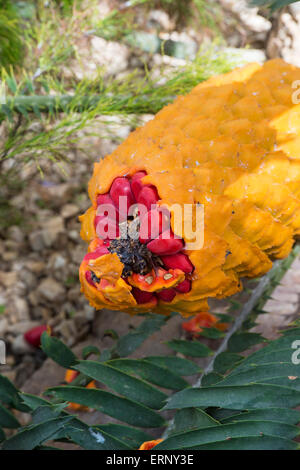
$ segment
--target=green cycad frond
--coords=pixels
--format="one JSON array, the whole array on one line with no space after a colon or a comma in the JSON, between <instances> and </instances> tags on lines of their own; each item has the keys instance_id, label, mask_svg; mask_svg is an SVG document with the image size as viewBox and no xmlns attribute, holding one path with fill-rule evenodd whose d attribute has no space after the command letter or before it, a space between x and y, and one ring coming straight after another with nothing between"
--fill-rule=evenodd
<instances>
[{"instance_id":1,"label":"green cycad frond","mask_svg":"<svg viewBox=\"0 0 300 470\"><path fill-rule=\"evenodd\" d=\"M4 450L44 448L49 440L62 440L76 444L85 449L105 450L138 449L144 440L152 440L145 428L152 428L159 438L161 434L161 427L166 426L167 432L155 450L176 449L194 450L199 449L296 449L300 447L294 439L299 435L299 429L296 425L300 420L300 412L294 408L300 405L299 352L299 335L300 329L297 325L283 332L277 340L269 341L254 333L230 330L230 341L226 341L227 349L214 364L214 377L202 382L200 386L191 387L185 377L199 375L198 357L210 357L212 350L200 342L175 339L166 344L181 355L148 356L137 359L129 357L144 341L168 322L167 317L147 313L138 328L119 338L115 335L115 345L110 349L100 351L95 347L85 348L81 359L59 340L44 333L42 339L42 348L49 357L64 368L72 368L80 373L71 384L49 388L45 393L49 400L19 392L8 379L0 375L0 437ZM65 409L68 402L74 402L98 411L119 421L119 423L89 426L74 415L69 415ZM287 261L279 262L264 283L263 293L268 290L274 279L279 280L279 273L283 266L287 269L291 260L298 252L298 247ZM20 426L9 409L13 408L32 414L32 424L27 427ZM245 358L241 353L254 345L263 343L264 347ZM164 410L176 410L175 418L168 424L165 420ZM18 428L16 435L6 439L3 429ZM93 389L84 387L93 379L101 383L101 388ZM259 300L256 295L262 291L255 289L250 298L254 307Z\"/></svg>"}]
</instances>

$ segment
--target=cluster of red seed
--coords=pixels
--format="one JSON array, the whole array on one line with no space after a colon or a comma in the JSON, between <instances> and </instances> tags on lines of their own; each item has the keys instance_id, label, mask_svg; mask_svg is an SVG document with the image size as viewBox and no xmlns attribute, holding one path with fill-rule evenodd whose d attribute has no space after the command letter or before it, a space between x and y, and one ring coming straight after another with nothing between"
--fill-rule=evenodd
<instances>
[{"instance_id":1,"label":"cluster of red seed","mask_svg":"<svg viewBox=\"0 0 300 470\"><path fill-rule=\"evenodd\" d=\"M108 193L98 195L97 200L98 207L104 204L106 208L112 206L114 217L110 218L110 211L103 214L95 216L94 223L97 235L101 239L96 250L86 255L85 260L97 258L105 254L115 252L119 255L121 260L132 257L144 257L140 268L133 267L133 272L137 274L136 278L138 285L133 286L132 293L138 304L148 303L157 298L170 303L178 293L188 293L191 289L191 282L189 278L194 268L189 258L184 252L184 240L175 236L170 227L170 214L158 207L159 196L155 186L143 183L142 178L146 175L146 171L139 171L130 178L125 176L115 178ZM133 205L142 205L146 210L143 215L139 210L138 240L120 243L120 252L115 248L121 235L120 231L121 223L132 221L133 217L128 215ZM172 270L179 270L186 274L186 278L174 287L164 288L167 284ZM104 288L107 281L98 279L92 271L86 271L86 280L92 285L99 282ZM158 289L149 291L146 286L159 280ZM128 269L122 277L130 284ZM120 199L126 197L126 205L120 205ZM112 227L115 236L110 236ZM148 264L145 272L145 266L146 260Z\"/></svg>"}]
</instances>

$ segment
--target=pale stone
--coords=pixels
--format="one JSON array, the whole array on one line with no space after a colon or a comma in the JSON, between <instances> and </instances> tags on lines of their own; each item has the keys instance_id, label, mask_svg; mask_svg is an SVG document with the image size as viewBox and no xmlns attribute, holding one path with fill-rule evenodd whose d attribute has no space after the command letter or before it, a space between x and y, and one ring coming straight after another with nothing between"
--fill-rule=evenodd
<instances>
[{"instance_id":1,"label":"pale stone","mask_svg":"<svg viewBox=\"0 0 300 470\"><path fill-rule=\"evenodd\" d=\"M59 302L63 300L65 296L65 290L63 286L57 282L52 278L45 278L41 283L38 288L38 290L39 294L47 300L51 302Z\"/></svg>"}]
</instances>

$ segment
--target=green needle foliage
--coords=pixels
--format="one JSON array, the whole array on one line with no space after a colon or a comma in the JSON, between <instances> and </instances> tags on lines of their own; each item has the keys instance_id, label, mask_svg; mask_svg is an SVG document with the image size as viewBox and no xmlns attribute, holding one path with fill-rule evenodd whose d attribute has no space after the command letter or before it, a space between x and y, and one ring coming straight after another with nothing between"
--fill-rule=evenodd
<instances>
[{"instance_id":1,"label":"green needle foliage","mask_svg":"<svg viewBox=\"0 0 300 470\"><path fill-rule=\"evenodd\" d=\"M1 1L0 4L0 65L7 68L12 65L18 65L22 62L23 50L22 32L20 24L20 20L15 9L13 7L12 3L8 1Z\"/></svg>"},{"instance_id":2,"label":"green needle foliage","mask_svg":"<svg viewBox=\"0 0 300 470\"><path fill-rule=\"evenodd\" d=\"M57 161L63 160L69 147L78 141L77 136L79 131L92 125L96 118L106 115L121 115L126 119L132 121L132 116L147 113L155 114L166 104L174 100L177 95L188 93L195 85L214 74L223 73L232 69L235 64L235 59L224 56L215 49L202 53L192 62L168 75L164 84L160 85L147 73L144 78L138 71L129 74L121 80L114 79L108 80L99 75L98 79L92 81L86 80L71 85L74 91L72 95L67 94L64 84L55 77L53 71L46 72L33 80L25 72L18 82L13 73L2 72L2 85L7 91L7 102L0 106L0 119L6 120L7 130L7 137L0 148L0 161L9 158L19 158L23 163L34 159L37 163L41 157ZM36 89L56 91L57 94L46 94L36 95L32 92ZM38 120L42 126L37 132L33 131L32 124L33 120Z\"/></svg>"}]
</instances>

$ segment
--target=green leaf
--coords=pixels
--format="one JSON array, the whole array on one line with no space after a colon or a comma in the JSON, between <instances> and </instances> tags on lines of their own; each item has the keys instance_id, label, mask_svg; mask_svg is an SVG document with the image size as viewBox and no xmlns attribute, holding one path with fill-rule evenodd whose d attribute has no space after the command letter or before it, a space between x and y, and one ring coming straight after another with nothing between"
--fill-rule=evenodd
<instances>
[{"instance_id":1,"label":"green leaf","mask_svg":"<svg viewBox=\"0 0 300 470\"><path fill-rule=\"evenodd\" d=\"M176 390L180 390L188 385L188 384L184 379L170 371L168 368L159 366L157 365L142 359L141 360L135 359L118 359L107 362L111 365L117 369L125 371L129 373L133 373L154 384L168 389Z\"/></svg>"},{"instance_id":2,"label":"green leaf","mask_svg":"<svg viewBox=\"0 0 300 470\"><path fill-rule=\"evenodd\" d=\"M186 359L174 356L149 356L144 358L145 361L150 362L159 366L164 367L171 371L175 374L178 374L182 376L188 376L196 374L201 371L198 365L191 361Z\"/></svg>"},{"instance_id":3,"label":"green leaf","mask_svg":"<svg viewBox=\"0 0 300 470\"><path fill-rule=\"evenodd\" d=\"M270 8L271 12L273 12L278 9L283 8L283 7L296 2L299 0L251 0L251 4L253 5Z\"/></svg>"},{"instance_id":4,"label":"green leaf","mask_svg":"<svg viewBox=\"0 0 300 470\"><path fill-rule=\"evenodd\" d=\"M20 393L20 397L24 402L26 406L30 409L34 411L36 409L40 406L46 405L50 405L50 402L38 396L37 396L30 394L24 393Z\"/></svg>"},{"instance_id":5,"label":"green leaf","mask_svg":"<svg viewBox=\"0 0 300 470\"><path fill-rule=\"evenodd\" d=\"M296 326L296 327L286 329L281 331L282 336L286 337L287 336L300 336L300 327ZM296 323L299 324L299 321Z\"/></svg>"},{"instance_id":6,"label":"green leaf","mask_svg":"<svg viewBox=\"0 0 300 470\"><path fill-rule=\"evenodd\" d=\"M299 341L299 336L289 335L280 338L269 343L268 345L252 354L244 359L230 374L231 375L238 373L242 371L250 368L254 365L276 362L292 362L292 356L295 350L292 347L293 343L295 340Z\"/></svg>"},{"instance_id":7,"label":"green leaf","mask_svg":"<svg viewBox=\"0 0 300 470\"><path fill-rule=\"evenodd\" d=\"M101 352L100 351L97 347L93 346L88 346L84 348L83 347L82 354L83 359L88 359L86 358L93 354L99 356L100 356Z\"/></svg>"},{"instance_id":8,"label":"green leaf","mask_svg":"<svg viewBox=\"0 0 300 470\"><path fill-rule=\"evenodd\" d=\"M224 323L231 323L236 319L233 316L226 314L221 313L217 313L213 312L214 315L218 317L219 322Z\"/></svg>"},{"instance_id":9,"label":"green leaf","mask_svg":"<svg viewBox=\"0 0 300 470\"><path fill-rule=\"evenodd\" d=\"M48 388L47 392L55 392L56 397L65 401L78 403L80 404L99 411L134 426L145 427L155 427L164 425L164 420L156 413L150 409L140 404L126 398L116 396L111 393L102 390L94 389L90 389L68 386Z\"/></svg>"},{"instance_id":10,"label":"green leaf","mask_svg":"<svg viewBox=\"0 0 300 470\"><path fill-rule=\"evenodd\" d=\"M51 419L37 425L23 428L21 431L9 439L5 441L2 447L2 450L31 450L42 444L44 442L49 440L63 427L71 420L74 418L70 416L70 417L57 418Z\"/></svg>"},{"instance_id":11,"label":"green leaf","mask_svg":"<svg viewBox=\"0 0 300 470\"><path fill-rule=\"evenodd\" d=\"M216 328L212 327L207 327L209 328L203 327L201 327L202 331L199 334L199 336L201 336L212 339L218 339L224 337L224 332L223 332Z\"/></svg>"},{"instance_id":12,"label":"green leaf","mask_svg":"<svg viewBox=\"0 0 300 470\"><path fill-rule=\"evenodd\" d=\"M154 409L160 409L163 405L167 397L168 396L145 382L115 368L108 364L105 364L93 361L89 361L81 361L74 368L80 372L106 385L117 393Z\"/></svg>"},{"instance_id":13,"label":"green leaf","mask_svg":"<svg viewBox=\"0 0 300 470\"><path fill-rule=\"evenodd\" d=\"M0 443L5 440L6 437L4 432L0 427Z\"/></svg>"},{"instance_id":14,"label":"green leaf","mask_svg":"<svg viewBox=\"0 0 300 470\"><path fill-rule=\"evenodd\" d=\"M228 344L228 351L234 353L242 352L255 345L260 343L264 340L263 339L261 335L257 333L244 332L242 333L236 333L229 339Z\"/></svg>"},{"instance_id":15,"label":"green leaf","mask_svg":"<svg viewBox=\"0 0 300 470\"><path fill-rule=\"evenodd\" d=\"M221 423L226 423L240 421L254 421L269 420L286 423L287 424L292 424L297 425L300 421L300 411L291 409L281 408L270 408L268 409L254 410L236 414L223 419Z\"/></svg>"},{"instance_id":16,"label":"green leaf","mask_svg":"<svg viewBox=\"0 0 300 470\"><path fill-rule=\"evenodd\" d=\"M34 114L41 120L42 120L42 116L40 111L38 105L37 106L34 102L32 106Z\"/></svg>"},{"instance_id":17,"label":"green leaf","mask_svg":"<svg viewBox=\"0 0 300 470\"><path fill-rule=\"evenodd\" d=\"M121 440L109 435L104 431L99 429L92 426L89 427L80 421L80 426L77 421L77 423L70 427L66 429L65 435L73 441L84 449L89 450L128 450L133 449L127 445Z\"/></svg>"},{"instance_id":18,"label":"green leaf","mask_svg":"<svg viewBox=\"0 0 300 470\"><path fill-rule=\"evenodd\" d=\"M54 418L58 417L62 415L62 413L68 404L67 402L64 403L44 405L40 406L33 411L32 416L32 424L38 424Z\"/></svg>"},{"instance_id":19,"label":"green leaf","mask_svg":"<svg viewBox=\"0 0 300 470\"><path fill-rule=\"evenodd\" d=\"M230 438L224 441L219 441L197 446L189 450L191 450L258 450L294 450L299 449L299 445L295 442L290 440L279 437L261 435L260 437L252 436L234 438Z\"/></svg>"},{"instance_id":20,"label":"green leaf","mask_svg":"<svg viewBox=\"0 0 300 470\"><path fill-rule=\"evenodd\" d=\"M208 427L173 435L165 440L157 446L157 450L166 449L164 450L179 449L190 449L198 447L200 445L236 438L255 436L267 435L275 437L282 437L286 439L294 439L299 433L299 429L295 426L287 424L270 421L240 421L240 422Z\"/></svg>"},{"instance_id":21,"label":"green leaf","mask_svg":"<svg viewBox=\"0 0 300 470\"><path fill-rule=\"evenodd\" d=\"M0 375L0 401L1 401L6 404L21 411L25 411L25 413L28 409L22 402L20 398L19 393L17 389L8 378L2 375Z\"/></svg>"},{"instance_id":22,"label":"green leaf","mask_svg":"<svg viewBox=\"0 0 300 470\"><path fill-rule=\"evenodd\" d=\"M27 78L25 81L25 86L28 90L30 93L34 94L34 84L30 78Z\"/></svg>"},{"instance_id":23,"label":"green leaf","mask_svg":"<svg viewBox=\"0 0 300 470\"><path fill-rule=\"evenodd\" d=\"M25 107L21 105L17 105L16 108L20 114L26 118L27 119L29 119L29 116L27 111Z\"/></svg>"},{"instance_id":24,"label":"green leaf","mask_svg":"<svg viewBox=\"0 0 300 470\"><path fill-rule=\"evenodd\" d=\"M93 426L89 426L81 421L75 418L69 424L65 429L60 430L57 438L65 438L69 439L79 445L84 449L89 450L129 450L133 448L127 445L124 441L113 436L108 433L104 430L101 430L97 427Z\"/></svg>"},{"instance_id":25,"label":"green leaf","mask_svg":"<svg viewBox=\"0 0 300 470\"><path fill-rule=\"evenodd\" d=\"M269 384L277 385L290 388L299 392L300 392L300 379L290 376L283 375L285 376L268 378L264 379L264 383Z\"/></svg>"},{"instance_id":26,"label":"green leaf","mask_svg":"<svg viewBox=\"0 0 300 470\"><path fill-rule=\"evenodd\" d=\"M1 107L1 112L3 112L6 116L11 124L13 124L14 123L12 111L11 111L10 107L5 104L2 104Z\"/></svg>"},{"instance_id":27,"label":"green leaf","mask_svg":"<svg viewBox=\"0 0 300 470\"><path fill-rule=\"evenodd\" d=\"M168 400L165 409L174 409L192 407L222 407L230 409L254 409L276 407L291 408L297 406L300 402L300 397L298 392L289 388L275 385L261 384L250 384L242 386L217 386L200 388L189 388L176 393Z\"/></svg>"},{"instance_id":28,"label":"green leaf","mask_svg":"<svg viewBox=\"0 0 300 470\"><path fill-rule=\"evenodd\" d=\"M60 440L65 439L73 441L85 449L92 450L114 450L119 449L128 450L131 448L126 442L124 443L116 436L111 435L105 428L100 435L98 427L90 426L84 423L74 416L73 419L65 426L57 431L52 437L52 439ZM64 408L67 403L57 404L57 405L49 403L49 404L41 406L34 411L33 418L33 423L36 424L58 417L59 415L64 416L69 416L64 410Z\"/></svg>"},{"instance_id":29,"label":"green leaf","mask_svg":"<svg viewBox=\"0 0 300 470\"><path fill-rule=\"evenodd\" d=\"M218 384L219 386L238 385L242 385L252 383L265 383L267 379L278 377L296 376L297 373L299 373L299 365L294 365L291 363L282 362L284 363L272 363L260 365L255 364L250 368L235 374L229 375Z\"/></svg>"},{"instance_id":30,"label":"green leaf","mask_svg":"<svg viewBox=\"0 0 300 470\"><path fill-rule=\"evenodd\" d=\"M208 386L213 385L219 382L223 379L223 376L214 372L211 372L211 373L204 375L201 382L201 386Z\"/></svg>"},{"instance_id":31,"label":"green leaf","mask_svg":"<svg viewBox=\"0 0 300 470\"><path fill-rule=\"evenodd\" d=\"M224 352L219 354L216 358L214 362L214 371L223 374L229 370L230 370L236 366L237 364L243 360L243 357L237 354L228 352Z\"/></svg>"},{"instance_id":32,"label":"green leaf","mask_svg":"<svg viewBox=\"0 0 300 470\"><path fill-rule=\"evenodd\" d=\"M174 340L166 342L166 343L169 347L177 352L178 352L187 356L198 357L206 357L212 354L212 351L205 345L197 341L191 341L175 339Z\"/></svg>"},{"instance_id":33,"label":"green leaf","mask_svg":"<svg viewBox=\"0 0 300 470\"><path fill-rule=\"evenodd\" d=\"M12 76L7 75L5 81L8 87L14 95L16 93L17 89L17 84L15 78Z\"/></svg>"},{"instance_id":34,"label":"green leaf","mask_svg":"<svg viewBox=\"0 0 300 470\"><path fill-rule=\"evenodd\" d=\"M99 360L101 362L106 362L110 360L112 356L112 354L111 350L107 349L103 349L105 350L102 350Z\"/></svg>"},{"instance_id":35,"label":"green leaf","mask_svg":"<svg viewBox=\"0 0 300 470\"><path fill-rule=\"evenodd\" d=\"M222 421L228 418L228 419L232 417L241 413L241 411L239 410L232 410L224 408L220 408L210 407L209 410L209 414L215 419L220 422L224 422Z\"/></svg>"},{"instance_id":36,"label":"green leaf","mask_svg":"<svg viewBox=\"0 0 300 470\"><path fill-rule=\"evenodd\" d=\"M176 412L174 419L174 426L172 430L172 434L182 432L190 431L195 429L206 428L210 426L215 426L219 424L218 422L202 410L197 408L186 408L180 410Z\"/></svg>"},{"instance_id":37,"label":"green leaf","mask_svg":"<svg viewBox=\"0 0 300 470\"><path fill-rule=\"evenodd\" d=\"M158 331L162 327L166 320L164 316L154 315L148 315L145 321L140 325L134 331L130 332L126 335L122 336L117 342L115 350L117 354L121 357L126 357L133 353L144 341L156 331Z\"/></svg>"},{"instance_id":38,"label":"green leaf","mask_svg":"<svg viewBox=\"0 0 300 470\"><path fill-rule=\"evenodd\" d=\"M152 439L152 436L138 429L131 427L123 425L111 423L110 424L100 425L94 426L95 429L106 432L110 435L120 440L133 449L136 449L140 447L141 443Z\"/></svg>"},{"instance_id":39,"label":"green leaf","mask_svg":"<svg viewBox=\"0 0 300 470\"><path fill-rule=\"evenodd\" d=\"M0 426L1 426L5 428L17 428L21 425L19 423L13 414L6 408L0 404Z\"/></svg>"},{"instance_id":40,"label":"green leaf","mask_svg":"<svg viewBox=\"0 0 300 470\"><path fill-rule=\"evenodd\" d=\"M49 335L45 331L41 338L41 346L43 350L47 355L49 357L53 360L58 364L66 368L70 368L77 363L77 359L73 352L61 341L59 339Z\"/></svg>"}]
</instances>

